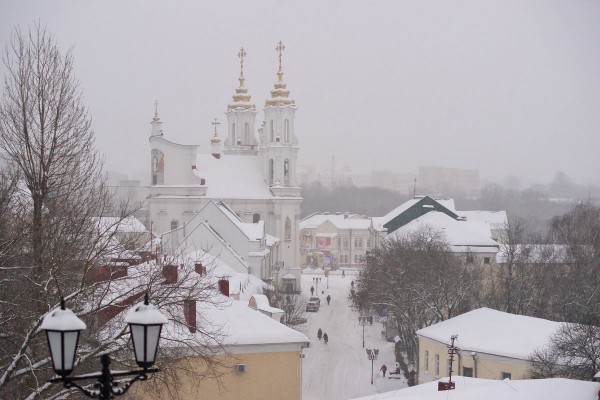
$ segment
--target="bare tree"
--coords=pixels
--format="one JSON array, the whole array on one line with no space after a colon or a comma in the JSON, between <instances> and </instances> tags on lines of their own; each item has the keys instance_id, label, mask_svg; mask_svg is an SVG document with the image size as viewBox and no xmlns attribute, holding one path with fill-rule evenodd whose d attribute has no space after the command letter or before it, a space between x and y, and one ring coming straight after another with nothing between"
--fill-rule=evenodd
<instances>
[{"instance_id":1,"label":"bare tree","mask_svg":"<svg viewBox=\"0 0 600 400\"><path fill-rule=\"evenodd\" d=\"M529 371L530 377L535 378L563 377L572 379L589 380L597 373L600 366L600 328L591 325L564 323L553 336L548 347L544 349L535 351L530 358L532 365Z\"/></svg>"},{"instance_id":2,"label":"bare tree","mask_svg":"<svg viewBox=\"0 0 600 400\"><path fill-rule=\"evenodd\" d=\"M201 303L212 302L215 283L208 278L185 279L194 273L183 267L175 284L165 284L161 263L129 269L131 273L121 274L113 261L130 258L130 245L117 238L118 227L135 209L115 207L102 178L102 162L95 149L91 124L73 73L72 52L62 53L52 35L38 24L27 33L16 30L2 57L7 69L0 106L0 152L5 155L8 168L2 168L0 181L0 398L41 399L64 398L66 390L45 381L53 374L45 338L38 330L44 314L58 305L60 297L90 326L81 339L82 351L77 361L79 372L98 368L96 356L104 352L116 352L117 358L128 345L122 323L113 328L121 312L147 291L155 303L172 317L173 321L181 320L181 302L194 299ZM200 320L199 333L183 343L187 356L194 355L207 362L206 375L218 372L211 362L211 351L200 351L202 343L218 346L219 332ZM98 218L107 215L117 216L108 226ZM169 355L182 368L177 353L174 349ZM176 263L189 267L189 261ZM197 381L204 375L196 373Z\"/></svg>"},{"instance_id":3,"label":"bare tree","mask_svg":"<svg viewBox=\"0 0 600 400\"><path fill-rule=\"evenodd\" d=\"M480 279L478 273L465 262L462 258L451 252L441 233L429 227L425 227L415 233L386 243L379 249L374 250L367 258L365 269L361 272L356 282L354 294L351 298L355 307L360 310L377 309L385 309L392 312L397 322L402 350L407 359L403 366L416 365L418 354L417 330L460 314L471 309L478 298Z\"/></svg>"}]
</instances>

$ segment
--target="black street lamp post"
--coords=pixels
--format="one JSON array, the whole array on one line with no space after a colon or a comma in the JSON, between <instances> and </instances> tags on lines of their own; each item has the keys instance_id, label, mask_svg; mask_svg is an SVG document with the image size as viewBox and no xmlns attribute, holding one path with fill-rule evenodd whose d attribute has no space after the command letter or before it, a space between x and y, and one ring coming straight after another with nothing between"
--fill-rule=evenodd
<instances>
[{"instance_id":1,"label":"black street lamp post","mask_svg":"<svg viewBox=\"0 0 600 400\"><path fill-rule=\"evenodd\" d=\"M159 372L158 368L151 368L154 363L158 347L162 326L168 322L167 318L154 306L148 303L147 293L143 302L132 307L128 312L124 321L129 324L137 363L141 369L130 371L111 371L109 367L111 362L110 356L106 354L101 356L102 372L69 377L73 370L80 333L86 329L86 325L70 310L65 308L65 302L62 298L60 307L51 311L44 317L40 330L45 330L49 346L54 370L59 376L48 381L52 383L62 383L65 388L75 387L88 397L106 400L125 394L131 385L139 380L143 381L149 379L148 374ZM95 389L87 389L76 382L96 380ZM117 377L134 376L129 381L114 381Z\"/></svg>"},{"instance_id":2,"label":"black street lamp post","mask_svg":"<svg viewBox=\"0 0 600 400\"><path fill-rule=\"evenodd\" d=\"M365 326L368 322L369 321L369 317L367 316L359 316L359 323L362 327L362 346L364 349L365 345L364 333L365 331Z\"/></svg>"},{"instance_id":3,"label":"black street lamp post","mask_svg":"<svg viewBox=\"0 0 600 400\"><path fill-rule=\"evenodd\" d=\"M379 349L366 349L367 355L368 355L368 359L371 360L372 363L371 384L373 384L374 368L374 359L375 361L378 357L378 355Z\"/></svg>"}]
</instances>

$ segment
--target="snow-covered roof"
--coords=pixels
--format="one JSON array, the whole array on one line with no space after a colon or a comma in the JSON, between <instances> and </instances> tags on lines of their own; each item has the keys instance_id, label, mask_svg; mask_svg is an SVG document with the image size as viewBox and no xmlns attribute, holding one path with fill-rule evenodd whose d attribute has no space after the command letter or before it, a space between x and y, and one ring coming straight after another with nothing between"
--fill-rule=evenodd
<instances>
[{"instance_id":1,"label":"snow-covered roof","mask_svg":"<svg viewBox=\"0 0 600 400\"><path fill-rule=\"evenodd\" d=\"M416 196L397 207L382 217L373 218L376 223L374 225L377 229L382 227L393 219L407 210L418 202L422 200L426 196ZM455 207L453 199L439 199L431 198L441 205L451 211L455 212Z\"/></svg>"},{"instance_id":2,"label":"snow-covered roof","mask_svg":"<svg viewBox=\"0 0 600 400\"><path fill-rule=\"evenodd\" d=\"M268 312L273 314L274 313L283 313L284 311L278 308L272 307L266 295L259 294L255 294L251 297L250 301L250 305L252 303L252 299L253 297L255 304L256 302L256 309Z\"/></svg>"},{"instance_id":3,"label":"snow-covered roof","mask_svg":"<svg viewBox=\"0 0 600 400\"><path fill-rule=\"evenodd\" d=\"M99 227L103 232L109 231L112 232L114 231L122 233L146 233L147 231L146 227L136 218L133 216L129 216L124 218L116 217L100 217L96 219Z\"/></svg>"},{"instance_id":4,"label":"snow-covered roof","mask_svg":"<svg viewBox=\"0 0 600 400\"><path fill-rule=\"evenodd\" d=\"M587 400L596 400L600 387L600 383L559 378L527 380L491 380L456 376L451 379L456 385L455 390L445 391L437 391L438 380L411 387L364 397L355 400L480 400L562 400L568 399ZM445 377L442 381L448 381Z\"/></svg>"},{"instance_id":5,"label":"snow-covered roof","mask_svg":"<svg viewBox=\"0 0 600 400\"><path fill-rule=\"evenodd\" d=\"M326 221L330 221L337 229L354 229L358 230L361 229L368 230L371 224L371 220L369 218L365 218L355 215L333 214L314 214L300 221L299 228L302 229L314 229L318 227Z\"/></svg>"},{"instance_id":6,"label":"snow-covered roof","mask_svg":"<svg viewBox=\"0 0 600 400\"><path fill-rule=\"evenodd\" d=\"M309 338L303 334L280 323L270 318L264 314L247 306L244 302L228 299L227 303L223 306L217 307L202 301L197 303L197 310L199 314L205 321L213 326L221 326L226 337L223 338L223 345L273 344L294 343L304 343L309 342Z\"/></svg>"},{"instance_id":7,"label":"snow-covered roof","mask_svg":"<svg viewBox=\"0 0 600 400\"><path fill-rule=\"evenodd\" d=\"M503 229L508 222L506 211L485 211L477 210L475 211L455 211L459 216L464 217L471 222L477 221L482 222L488 224L491 229Z\"/></svg>"},{"instance_id":8,"label":"snow-covered roof","mask_svg":"<svg viewBox=\"0 0 600 400\"><path fill-rule=\"evenodd\" d=\"M499 244L491 238L491 234L486 224L479 222L473 222L456 220L443 212L431 211L401 227L386 237L390 239L395 239L412 234L426 227L430 227L442 233L448 243L453 249L453 251L462 252L469 250L473 252L497 252Z\"/></svg>"},{"instance_id":9,"label":"snow-covered roof","mask_svg":"<svg viewBox=\"0 0 600 400\"><path fill-rule=\"evenodd\" d=\"M520 315L516 315L487 308L480 308L416 331L417 335L425 337L444 343L449 344L451 335L458 335L457 343L460 350L480 352L525 360L531 355L534 350L545 347L548 343L549 338L555 333L562 323Z\"/></svg>"},{"instance_id":10,"label":"snow-covered roof","mask_svg":"<svg viewBox=\"0 0 600 400\"><path fill-rule=\"evenodd\" d=\"M260 159L258 157L222 154L219 159L216 158L210 154L198 154L196 158L196 168L194 172L198 177L205 179L205 185L207 186L206 197L228 199L232 198L243 199L271 199L273 196L262 174Z\"/></svg>"},{"instance_id":11,"label":"snow-covered roof","mask_svg":"<svg viewBox=\"0 0 600 400\"><path fill-rule=\"evenodd\" d=\"M223 212L244 234L248 239L253 240L262 240L265 234L264 229L264 221L260 221L257 223L247 223L241 220L224 202L220 201L221 202L215 203Z\"/></svg>"},{"instance_id":12,"label":"snow-covered roof","mask_svg":"<svg viewBox=\"0 0 600 400\"><path fill-rule=\"evenodd\" d=\"M272 288L260 279L251 274L237 271L219 258L201 250L188 254L187 257L190 260L202 262L216 279L226 277L229 281L229 288L230 294L239 296L240 300L248 300L253 294L262 292L263 289Z\"/></svg>"}]
</instances>

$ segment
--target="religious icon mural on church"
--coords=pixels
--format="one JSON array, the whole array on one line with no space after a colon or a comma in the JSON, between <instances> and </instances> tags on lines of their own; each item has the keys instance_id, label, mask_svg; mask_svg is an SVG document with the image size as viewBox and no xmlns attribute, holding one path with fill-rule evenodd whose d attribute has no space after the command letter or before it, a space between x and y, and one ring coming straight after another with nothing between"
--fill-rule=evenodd
<instances>
[{"instance_id":1,"label":"religious icon mural on church","mask_svg":"<svg viewBox=\"0 0 600 400\"><path fill-rule=\"evenodd\" d=\"M164 185L164 153L157 149L152 149L151 160L152 182L152 185Z\"/></svg>"}]
</instances>

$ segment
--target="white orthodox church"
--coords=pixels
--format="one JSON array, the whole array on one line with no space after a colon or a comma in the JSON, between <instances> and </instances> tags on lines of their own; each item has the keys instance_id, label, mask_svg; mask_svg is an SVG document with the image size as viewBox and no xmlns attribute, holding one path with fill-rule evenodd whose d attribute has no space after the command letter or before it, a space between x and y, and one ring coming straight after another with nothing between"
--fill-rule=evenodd
<instances>
[{"instance_id":1,"label":"white orthodox church","mask_svg":"<svg viewBox=\"0 0 600 400\"><path fill-rule=\"evenodd\" d=\"M151 123L151 185L149 189L148 207L153 229L160 234L186 227L196 214L209 202L223 202L244 223L264 224L264 234L277 238L270 249L268 265L253 273L269 283L272 278L274 283L285 284L286 288L296 290L300 282L300 268L298 236L301 198L296 173L297 158L299 147L294 125L296 106L283 80L281 58L284 47L281 41L276 49L279 54L278 78L264 107L264 120L259 129L255 130L257 111L245 86L243 63L246 54L242 48L238 55L241 60L241 70L238 87L233 96L233 102L227 106L227 136L222 144L216 129L218 122L214 121L214 136L210 139L212 150L210 154L199 153L199 145L185 145L172 142L165 137L161 128L163 123L156 112Z\"/></svg>"}]
</instances>

